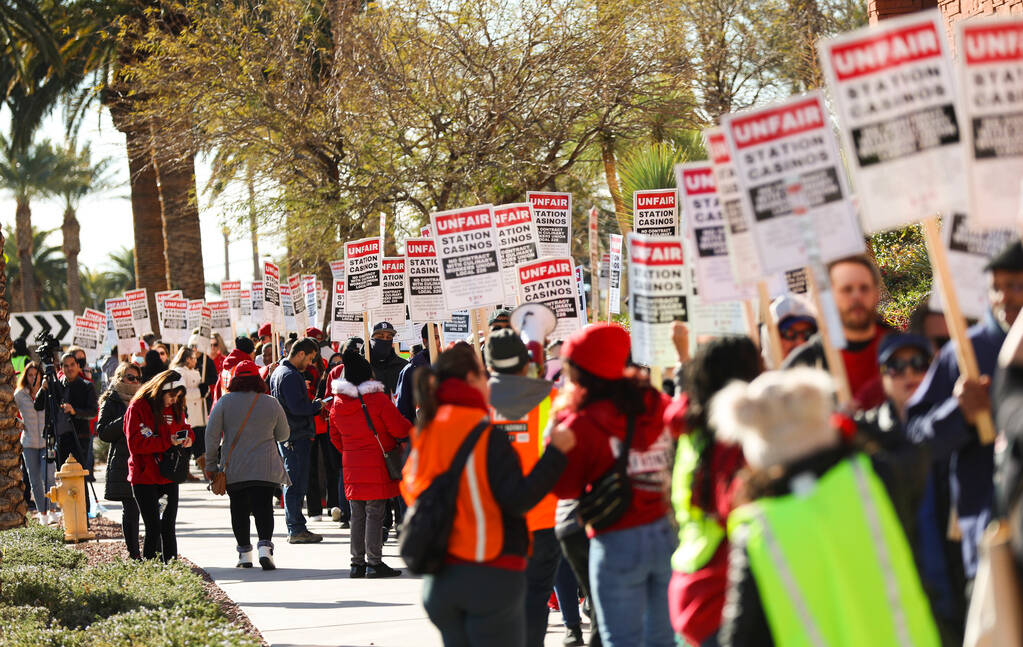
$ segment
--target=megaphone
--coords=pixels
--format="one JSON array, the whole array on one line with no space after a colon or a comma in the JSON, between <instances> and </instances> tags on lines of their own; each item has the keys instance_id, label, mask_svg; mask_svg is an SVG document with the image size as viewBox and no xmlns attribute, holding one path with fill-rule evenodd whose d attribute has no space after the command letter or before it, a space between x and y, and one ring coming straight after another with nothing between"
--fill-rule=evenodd
<instances>
[{"instance_id":1,"label":"megaphone","mask_svg":"<svg viewBox=\"0 0 1023 647\"><path fill-rule=\"evenodd\" d=\"M543 366L544 356L544 345L546 338L554 332L557 324L557 318L554 312L548 307L540 303L528 303L518 307L510 314L510 324L513 330L519 334L525 344L533 362L539 366Z\"/></svg>"}]
</instances>

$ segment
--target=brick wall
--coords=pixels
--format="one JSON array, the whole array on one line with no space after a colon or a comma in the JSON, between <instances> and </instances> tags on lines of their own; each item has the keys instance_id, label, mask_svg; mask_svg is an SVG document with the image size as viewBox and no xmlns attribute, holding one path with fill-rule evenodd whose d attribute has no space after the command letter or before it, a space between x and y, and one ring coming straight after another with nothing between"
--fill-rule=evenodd
<instances>
[{"instance_id":1,"label":"brick wall","mask_svg":"<svg viewBox=\"0 0 1023 647\"><path fill-rule=\"evenodd\" d=\"M910 12L939 6L949 24L953 23L957 20L977 15L1004 14L1023 14L1023 0L868 0L868 10L871 23L891 17Z\"/></svg>"}]
</instances>

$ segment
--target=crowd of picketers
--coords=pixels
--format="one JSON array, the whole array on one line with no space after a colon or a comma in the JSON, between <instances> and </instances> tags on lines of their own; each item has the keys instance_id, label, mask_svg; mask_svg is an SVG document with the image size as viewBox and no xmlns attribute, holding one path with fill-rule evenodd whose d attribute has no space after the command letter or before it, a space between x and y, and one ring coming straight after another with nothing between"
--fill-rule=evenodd
<instances>
[{"instance_id":1,"label":"crowd of picketers","mask_svg":"<svg viewBox=\"0 0 1023 647\"><path fill-rule=\"evenodd\" d=\"M190 479L189 457L215 492L228 495L239 566L273 568L274 501L282 505L289 543L320 543L307 521L331 519L350 530L350 578L388 578L402 573L382 561L382 545L415 515L437 514L436 507L417 504L444 475L458 485L442 562L424 575L423 605L448 646L543 646L554 597L565 626L564 644L620 646L813 645L963 645L968 609L988 599L976 584L988 525L1006 519L1020 564L1020 438L1023 431L1023 278L1023 246L1016 240L985 268L991 308L968 332L983 377L963 378L942 314L920 307L906 331L892 329L877 315L883 287L877 268L866 256L843 259L827 267L845 341L841 357L854 401L840 408L812 306L800 295L786 294L769 305L785 362L775 367L758 341L742 335L693 340L682 322L671 329L679 363L667 380L632 362L630 333L616 324L591 324L563 340L548 340L546 359L535 357L502 309L491 316L481 355L467 341L449 344L431 360L426 334L407 362L394 350L395 327L384 321L374 327L368 353L361 338L330 346L316 328L287 342L277 363L268 328L237 340L229 354L216 336L207 355L194 338L175 352L155 340L143 357L113 358L100 369L84 366L84 353L72 347L59 360L58 465L70 454L91 470L91 433L109 443L104 497L122 502L125 542L134 559L174 558L178 483ZM40 364L20 358L14 357L20 376L15 398L25 422L25 460L37 513L44 522L55 518L42 494L48 477L42 428L48 414ZM997 443L981 442L976 422L989 411L996 421ZM591 620L585 636L580 608ZM146 540L137 545L140 516Z\"/></svg>"}]
</instances>

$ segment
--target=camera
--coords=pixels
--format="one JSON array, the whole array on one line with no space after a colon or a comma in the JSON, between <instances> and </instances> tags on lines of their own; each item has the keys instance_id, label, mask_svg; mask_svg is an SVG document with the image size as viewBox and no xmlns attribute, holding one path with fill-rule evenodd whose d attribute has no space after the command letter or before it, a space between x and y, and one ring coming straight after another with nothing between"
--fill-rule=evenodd
<instances>
[{"instance_id":1,"label":"camera","mask_svg":"<svg viewBox=\"0 0 1023 647\"><path fill-rule=\"evenodd\" d=\"M47 331L43 331L38 334L35 339L37 343L36 352L44 366L53 366L55 356L61 349L60 342L56 339Z\"/></svg>"}]
</instances>

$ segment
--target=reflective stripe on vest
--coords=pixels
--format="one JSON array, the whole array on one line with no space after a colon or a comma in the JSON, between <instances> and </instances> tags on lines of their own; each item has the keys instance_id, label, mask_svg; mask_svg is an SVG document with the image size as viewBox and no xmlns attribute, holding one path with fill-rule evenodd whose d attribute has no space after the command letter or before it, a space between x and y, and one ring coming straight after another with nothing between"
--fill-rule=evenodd
<instances>
[{"instance_id":1,"label":"reflective stripe on vest","mask_svg":"<svg viewBox=\"0 0 1023 647\"><path fill-rule=\"evenodd\" d=\"M491 417L494 422L494 428L507 434L509 441L519 456L523 474L528 475L543 453L545 446L544 433L549 422L551 402L557 397L558 389L552 389L549 395L528 413L525 419L513 421L505 420L493 408ZM535 506L526 513L527 528L531 532L554 527L557 499L553 494L548 494Z\"/></svg>"},{"instance_id":2,"label":"reflective stripe on vest","mask_svg":"<svg viewBox=\"0 0 1023 647\"><path fill-rule=\"evenodd\" d=\"M672 477L671 498L679 530L679 544L672 556L672 569L685 573L692 573L704 567L714 555L725 536L725 530L716 518L708 517L705 511L692 503L692 481L699 459L701 450L694 443L695 434L689 433L679 437Z\"/></svg>"},{"instance_id":3,"label":"reflective stripe on vest","mask_svg":"<svg viewBox=\"0 0 1023 647\"><path fill-rule=\"evenodd\" d=\"M459 486L455 517L448 546L448 553L459 560L478 562L491 561L500 555L504 540L504 529L501 511L491 491L487 467L487 447L492 427L484 431L467 459ZM433 421L426 429L413 432L411 453L403 471L401 490L406 501L411 505L439 474L448 469L462 442L483 416L483 412L475 408L450 405L441 405Z\"/></svg>"},{"instance_id":4,"label":"reflective stripe on vest","mask_svg":"<svg viewBox=\"0 0 1023 647\"><path fill-rule=\"evenodd\" d=\"M838 464L804 489L796 485L794 494L762 499L734 511L729 519L729 532L747 532L746 551L775 644L812 647L836 647L866 645L885 647L938 647L939 637L906 540L887 494L865 455L859 455Z\"/></svg>"}]
</instances>

